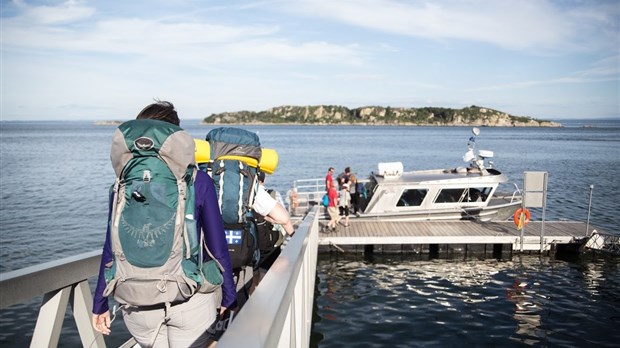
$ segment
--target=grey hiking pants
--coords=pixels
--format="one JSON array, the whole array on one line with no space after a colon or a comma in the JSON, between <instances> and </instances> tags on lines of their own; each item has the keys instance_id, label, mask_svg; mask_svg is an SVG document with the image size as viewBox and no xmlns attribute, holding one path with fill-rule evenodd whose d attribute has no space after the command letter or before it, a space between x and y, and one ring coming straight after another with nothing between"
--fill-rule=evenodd
<instances>
[{"instance_id":1,"label":"grey hiking pants","mask_svg":"<svg viewBox=\"0 0 620 348\"><path fill-rule=\"evenodd\" d=\"M168 315L169 321L163 322L166 315L166 309L162 308L143 310L139 308L132 307L125 309L123 306L123 317L128 330L142 348L153 347L206 347L208 337L206 331L215 320L217 307L219 307L220 296L217 291L209 294L203 294L197 293L186 302L170 307Z\"/></svg>"}]
</instances>

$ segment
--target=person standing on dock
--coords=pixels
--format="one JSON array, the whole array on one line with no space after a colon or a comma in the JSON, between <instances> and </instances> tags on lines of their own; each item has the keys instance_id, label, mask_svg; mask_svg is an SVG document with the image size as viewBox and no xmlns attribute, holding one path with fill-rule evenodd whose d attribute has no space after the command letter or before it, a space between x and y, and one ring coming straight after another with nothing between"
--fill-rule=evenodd
<instances>
[{"instance_id":1,"label":"person standing on dock","mask_svg":"<svg viewBox=\"0 0 620 348\"><path fill-rule=\"evenodd\" d=\"M330 217L330 221L329 221L327 226L329 230L335 230L336 227L340 220L340 216L338 212L338 193L336 190L336 182L332 181L329 188L328 193L328 199L329 197L328 203L327 210Z\"/></svg>"},{"instance_id":2,"label":"person standing on dock","mask_svg":"<svg viewBox=\"0 0 620 348\"><path fill-rule=\"evenodd\" d=\"M343 172L339 174L337 178L338 182L338 189L340 190L342 189L342 185L349 182L350 177L351 173L351 169L350 167L346 167Z\"/></svg>"},{"instance_id":3,"label":"person standing on dock","mask_svg":"<svg viewBox=\"0 0 620 348\"><path fill-rule=\"evenodd\" d=\"M333 185L333 174L335 169L333 167L329 167L325 179L325 188L326 192L329 192L330 187Z\"/></svg>"},{"instance_id":4,"label":"person standing on dock","mask_svg":"<svg viewBox=\"0 0 620 348\"><path fill-rule=\"evenodd\" d=\"M127 277L123 272L134 272L145 267L137 266L135 260L128 267L122 262L129 262L125 252L140 249L143 259L137 260L146 263L155 263L165 256L169 259L160 268L167 273L171 266L185 270L184 262L148 249L163 249L159 247L166 237L176 241L183 238L164 229L168 223L162 226L142 225L129 230L134 235L143 239L124 244L117 242L129 240L128 233L113 232L117 218L112 215L115 199L128 201L123 209L142 209L149 221L155 221L160 217L148 215L153 212L140 205L161 206L161 179L150 172L165 173L162 169L144 166L143 175L139 179L121 183L132 190L130 197L122 196L116 197L113 190L110 195L108 226L102 256L98 280L93 301L92 325L96 331L106 335L110 334L111 317L107 296L112 293L120 304L126 326L141 347L206 347L209 339L207 330L216 318L218 307L223 314L227 308L236 308L237 302L232 267L214 185L210 177L202 171L196 171L193 186L187 186L183 199L195 204L193 214L185 213L185 231L195 227L188 222L188 214L195 222L196 236L184 235L189 239L199 238L201 233L208 250L204 254L210 253L219 266L222 273L220 297L219 289L180 291L173 300L156 297L171 294L187 286L178 280L170 286L168 277L156 281L141 278L133 282L131 276ZM180 122L173 104L161 100L144 108L136 118L146 122L133 124L134 128L124 128L128 135L139 137L131 144L121 141L114 143L113 147L129 147L138 152L138 161L145 160L144 154L153 149L153 144L169 130L175 131L164 142L166 154L178 161L189 156L192 160L187 170L193 167L193 143L167 141L178 132ZM118 298L120 288L128 298L138 298L143 304L127 304ZM126 228L134 221L126 221L122 209L120 225ZM179 212L177 208L169 221L174 221ZM157 157L162 159L164 149L159 149ZM132 170L123 167L121 173ZM150 267L155 273L160 267ZM179 275L168 274L171 279ZM185 171L184 182L189 174ZM111 156L114 164L117 157ZM182 261L193 262L191 258ZM179 153L172 157L170 153ZM119 271L121 264L124 271Z\"/></svg>"},{"instance_id":5,"label":"person standing on dock","mask_svg":"<svg viewBox=\"0 0 620 348\"><path fill-rule=\"evenodd\" d=\"M340 216L342 218L344 215L344 226L349 228L349 212L350 208L351 196L349 190L349 182L342 183L342 189L340 190L338 203Z\"/></svg>"},{"instance_id":6,"label":"person standing on dock","mask_svg":"<svg viewBox=\"0 0 620 348\"><path fill-rule=\"evenodd\" d=\"M353 210L353 214L355 214L358 218L360 215L359 211L360 197L361 192L357 178L355 174L350 175L350 180L349 184L350 184L351 203Z\"/></svg>"}]
</instances>

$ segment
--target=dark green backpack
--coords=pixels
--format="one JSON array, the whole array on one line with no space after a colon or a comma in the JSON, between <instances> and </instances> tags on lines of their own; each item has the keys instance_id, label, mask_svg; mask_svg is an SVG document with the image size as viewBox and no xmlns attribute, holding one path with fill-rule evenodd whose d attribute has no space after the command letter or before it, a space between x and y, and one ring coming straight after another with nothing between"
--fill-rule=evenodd
<instances>
[{"instance_id":1,"label":"dark green backpack","mask_svg":"<svg viewBox=\"0 0 620 348\"><path fill-rule=\"evenodd\" d=\"M111 152L111 160L117 177L113 189L115 194L109 226L114 263L106 272L107 285L104 295L113 294L118 303L139 306L185 301L197 291L211 291L201 272L201 250L194 218L194 187L195 167L194 158L195 146L192 136L177 126L163 121L146 119L129 121L120 125L114 134Z\"/></svg>"}]
</instances>

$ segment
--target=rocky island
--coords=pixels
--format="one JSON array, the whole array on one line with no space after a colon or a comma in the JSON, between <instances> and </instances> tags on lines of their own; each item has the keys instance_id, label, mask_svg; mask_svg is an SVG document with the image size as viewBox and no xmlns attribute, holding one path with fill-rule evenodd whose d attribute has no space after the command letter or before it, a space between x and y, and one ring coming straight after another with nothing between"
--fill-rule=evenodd
<instances>
[{"instance_id":1,"label":"rocky island","mask_svg":"<svg viewBox=\"0 0 620 348\"><path fill-rule=\"evenodd\" d=\"M371 106L350 109L343 106L321 105L319 106L281 106L258 112L248 111L228 112L211 115L203 119L202 124L300 124L323 125L353 125L407 125L430 126L479 126L502 127L561 127L562 125L552 121L540 120L524 116L515 116L493 109L473 105L460 109L436 107L408 108Z\"/></svg>"}]
</instances>

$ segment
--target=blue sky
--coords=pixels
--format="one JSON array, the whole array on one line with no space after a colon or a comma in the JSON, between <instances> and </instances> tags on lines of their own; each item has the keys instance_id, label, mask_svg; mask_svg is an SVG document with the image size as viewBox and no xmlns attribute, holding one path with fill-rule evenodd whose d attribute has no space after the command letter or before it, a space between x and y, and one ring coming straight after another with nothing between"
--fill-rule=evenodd
<instances>
[{"instance_id":1,"label":"blue sky","mask_svg":"<svg viewBox=\"0 0 620 348\"><path fill-rule=\"evenodd\" d=\"M370 0L228 1L195 0L51 1L1 0L2 120L111 119L130 119L154 99L173 101L183 119L202 118L213 113L244 110L259 111L282 105L321 105L415 107L433 106L459 108L471 105L486 106L516 115L547 119L620 117L620 1L558 0L467 0L428 1Z\"/></svg>"}]
</instances>

